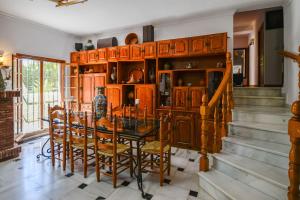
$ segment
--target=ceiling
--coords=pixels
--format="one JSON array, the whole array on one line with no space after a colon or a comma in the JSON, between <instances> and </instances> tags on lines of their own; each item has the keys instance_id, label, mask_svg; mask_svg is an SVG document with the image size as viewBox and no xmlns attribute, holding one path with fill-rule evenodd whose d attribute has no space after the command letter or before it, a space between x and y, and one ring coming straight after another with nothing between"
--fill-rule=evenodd
<instances>
[{"instance_id":1,"label":"ceiling","mask_svg":"<svg viewBox=\"0 0 300 200\"><path fill-rule=\"evenodd\" d=\"M47 0L0 0L0 13L25 19L48 26L73 34L80 36L104 32L111 30L139 25L152 24L158 24L168 20L204 14L215 13L228 10L246 10L281 4L284 0L88 0L88 2L67 7L62 7L56 8L54 3Z\"/></svg>"}]
</instances>

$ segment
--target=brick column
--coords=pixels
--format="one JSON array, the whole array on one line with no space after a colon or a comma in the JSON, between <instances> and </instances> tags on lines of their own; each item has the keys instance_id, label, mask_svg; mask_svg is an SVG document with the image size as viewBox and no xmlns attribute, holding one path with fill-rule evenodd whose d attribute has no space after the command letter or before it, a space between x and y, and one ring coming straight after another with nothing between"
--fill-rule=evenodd
<instances>
[{"instance_id":1,"label":"brick column","mask_svg":"<svg viewBox=\"0 0 300 200\"><path fill-rule=\"evenodd\" d=\"M16 97L20 96L20 92L18 91L8 91L4 92L0 92L0 161L2 161L13 158L18 157L18 156L21 151L21 147L14 144L14 115L13 117L14 111L13 98Z\"/></svg>"}]
</instances>

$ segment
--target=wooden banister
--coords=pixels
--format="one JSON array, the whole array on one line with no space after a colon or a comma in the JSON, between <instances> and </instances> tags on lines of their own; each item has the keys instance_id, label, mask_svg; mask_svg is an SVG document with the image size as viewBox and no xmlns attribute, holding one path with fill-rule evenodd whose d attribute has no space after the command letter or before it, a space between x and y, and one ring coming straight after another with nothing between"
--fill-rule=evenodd
<instances>
[{"instance_id":1,"label":"wooden banister","mask_svg":"<svg viewBox=\"0 0 300 200\"><path fill-rule=\"evenodd\" d=\"M228 52L226 56L226 70L224 74L223 78L218 88L209 102L208 105L209 108L213 108L216 104L220 97L227 88L227 85L229 81L233 81L229 79L232 79L232 67L231 54Z\"/></svg>"},{"instance_id":2,"label":"wooden banister","mask_svg":"<svg viewBox=\"0 0 300 200\"><path fill-rule=\"evenodd\" d=\"M289 155L289 168L288 172L290 184L288 188L288 193L287 195L289 200L294 200L299 199L300 191L299 193L300 175L300 94L299 92L298 99L298 100L293 103L291 107L291 111L293 115L293 117L289 120L288 127L288 133L290 137L291 147ZM279 53L285 57L290 58L297 62L300 69L300 53L297 54L286 51ZM298 87L300 87L300 73L299 71L298 76L299 78L298 83ZM300 46L299 48L299 53L300 51Z\"/></svg>"},{"instance_id":3,"label":"wooden banister","mask_svg":"<svg viewBox=\"0 0 300 200\"><path fill-rule=\"evenodd\" d=\"M212 98L208 101L208 97L206 92L202 98L202 104L200 108L201 122L201 154L199 166L200 171L209 171L209 160L207 155L209 147L208 144L208 138L212 139L212 153L216 153L220 152L221 148L221 138L227 136L227 123L232 121L231 109L233 108L232 87L232 67L231 54L228 52L226 55L226 67L224 75L222 80ZM213 125L210 124L213 122Z\"/></svg>"}]
</instances>

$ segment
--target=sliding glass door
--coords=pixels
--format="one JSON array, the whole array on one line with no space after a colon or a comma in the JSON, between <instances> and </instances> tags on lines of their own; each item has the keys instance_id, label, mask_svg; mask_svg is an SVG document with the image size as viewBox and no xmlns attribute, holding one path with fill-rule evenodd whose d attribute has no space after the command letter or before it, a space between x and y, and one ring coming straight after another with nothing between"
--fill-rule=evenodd
<instances>
[{"instance_id":1,"label":"sliding glass door","mask_svg":"<svg viewBox=\"0 0 300 200\"><path fill-rule=\"evenodd\" d=\"M22 59L22 77L21 81L22 85L21 91L22 91L21 95L23 116L22 115L23 120L22 124L23 124L23 133L35 131L41 129L40 117L41 105L41 101L40 97L41 95L40 91L41 79L40 75L41 65L40 61L29 59Z\"/></svg>"},{"instance_id":2,"label":"sliding glass door","mask_svg":"<svg viewBox=\"0 0 300 200\"><path fill-rule=\"evenodd\" d=\"M43 116L45 119L48 115L48 105L52 106L57 105L59 105L61 101L61 64L52 62L43 62L43 112ZM44 124L44 128L49 125L46 121Z\"/></svg>"},{"instance_id":3,"label":"sliding glass door","mask_svg":"<svg viewBox=\"0 0 300 200\"><path fill-rule=\"evenodd\" d=\"M37 131L48 127L48 123L42 122L42 118L47 117L48 113L48 105L52 106L55 105L60 105L61 99L61 64L64 62L51 61L51 59L43 59L39 57L28 57L22 56L16 59L14 69L15 74L14 77L14 89L17 89L21 91L21 97L16 104L16 128L18 133L27 133Z\"/></svg>"}]
</instances>

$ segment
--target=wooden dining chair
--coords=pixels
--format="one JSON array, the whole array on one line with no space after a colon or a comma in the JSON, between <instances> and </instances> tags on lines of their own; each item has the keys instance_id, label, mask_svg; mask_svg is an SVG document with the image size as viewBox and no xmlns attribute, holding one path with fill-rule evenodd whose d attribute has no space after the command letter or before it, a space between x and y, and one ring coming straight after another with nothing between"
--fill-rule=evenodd
<instances>
[{"instance_id":1,"label":"wooden dining chair","mask_svg":"<svg viewBox=\"0 0 300 200\"><path fill-rule=\"evenodd\" d=\"M72 113L70 110L68 114L69 132L69 143L71 166L71 172L74 173L74 162L77 160L82 160L84 168L84 176L86 179L87 175L88 161L94 159L94 142L92 137L93 133L89 134L87 127L88 120L87 117L87 112L83 112Z\"/></svg>"},{"instance_id":2,"label":"wooden dining chair","mask_svg":"<svg viewBox=\"0 0 300 200\"><path fill-rule=\"evenodd\" d=\"M160 179L160 186L163 186L164 174L167 170L167 174L170 175L171 163L171 114L164 116L163 115L160 117L160 121L159 140L148 142L141 148L142 156L142 169L145 170L145 169L150 172L157 173L157 172L158 171L154 169L159 169Z\"/></svg>"},{"instance_id":3,"label":"wooden dining chair","mask_svg":"<svg viewBox=\"0 0 300 200\"><path fill-rule=\"evenodd\" d=\"M66 162L67 142L67 116L65 108L65 104L64 103L63 107L55 105L54 107L50 107L48 104L49 127L50 141L51 155L52 165L54 168L55 164L55 159L62 161L63 165L63 169L65 172L66 166ZM61 157L61 152L62 154L62 160Z\"/></svg>"},{"instance_id":4,"label":"wooden dining chair","mask_svg":"<svg viewBox=\"0 0 300 200\"><path fill-rule=\"evenodd\" d=\"M113 187L116 188L117 182L117 175L126 170L130 168L130 174L132 177L133 173L132 153L132 149L130 145L123 144L118 142L118 132L117 134L118 126L118 120L115 114L113 118L113 123L110 125L106 123L106 128L113 133L108 133L101 131L97 130L98 125L96 120L94 120L94 146L95 150L96 172L96 176L98 183L100 180L100 168L103 169L102 174L112 177ZM108 167L109 171L105 171Z\"/></svg>"}]
</instances>

